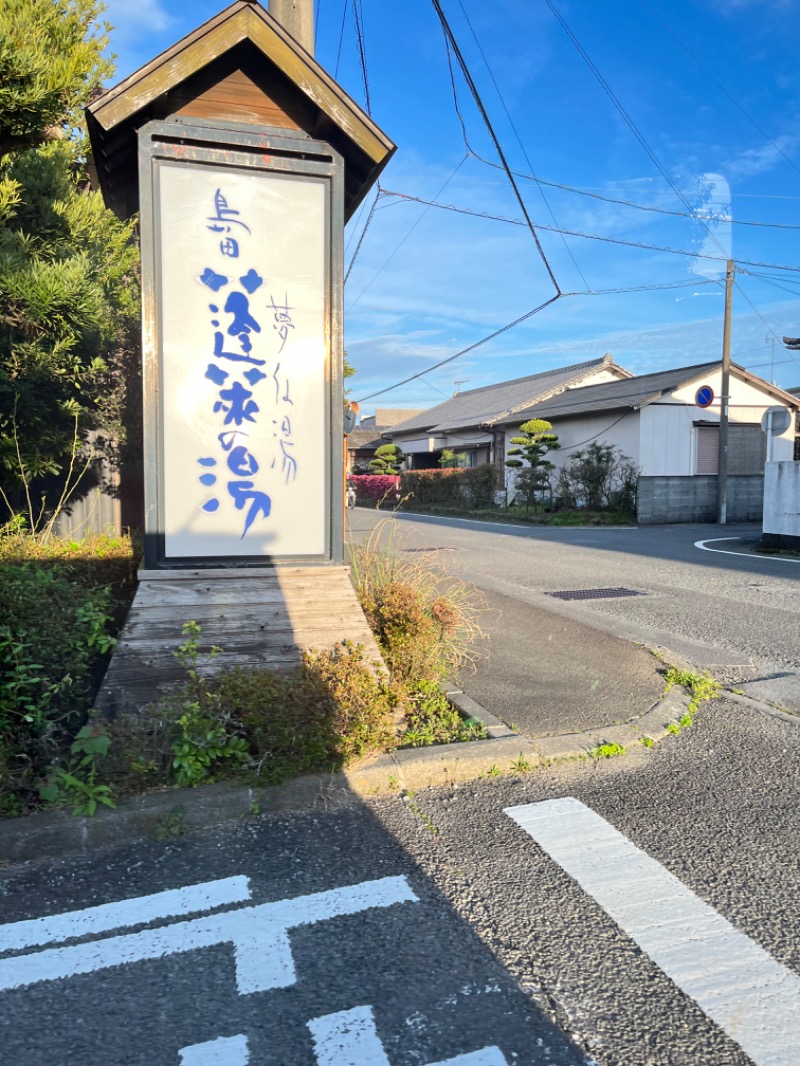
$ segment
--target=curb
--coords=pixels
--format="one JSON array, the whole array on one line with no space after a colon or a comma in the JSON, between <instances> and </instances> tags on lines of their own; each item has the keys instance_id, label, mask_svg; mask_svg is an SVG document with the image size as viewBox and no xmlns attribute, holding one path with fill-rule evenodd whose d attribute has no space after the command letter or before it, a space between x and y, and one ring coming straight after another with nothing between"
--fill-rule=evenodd
<instances>
[{"instance_id":1,"label":"curb","mask_svg":"<svg viewBox=\"0 0 800 1066\"><path fill-rule=\"evenodd\" d=\"M444 692L463 716L475 718L485 726L490 738L486 740L395 751L333 773L305 775L279 785L258 788L227 782L146 794L122 801L116 809L100 808L93 817L74 817L65 809L0 820L0 868L8 864L85 854L123 842L168 841L188 832L234 822L242 823L266 813L313 808L336 809L381 794L461 783L492 775L525 772L560 761L590 758L598 746L616 744L626 749L648 738L654 742L663 738L688 710L688 696L674 689L644 714L626 723L587 732L530 738L515 732L460 690L450 686ZM741 702L756 702L739 696Z\"/></svg>"}]
</instances>

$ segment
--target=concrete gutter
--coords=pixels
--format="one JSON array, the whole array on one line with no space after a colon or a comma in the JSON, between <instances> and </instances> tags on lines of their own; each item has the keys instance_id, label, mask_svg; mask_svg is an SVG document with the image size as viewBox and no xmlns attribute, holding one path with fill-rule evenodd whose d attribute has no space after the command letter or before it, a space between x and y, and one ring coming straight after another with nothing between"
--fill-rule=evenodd
<instances>
[{"instance_id":1,"label":"concrete gutter","mask_svg":"<svg viewBox=\"0 0 800 1066\"><path fill-rule=\"evenodd\" d=\"M643 715L624 724L584 732L532 738L515 732L457 688L446 688L446 694L462 715L480 720L490 734L487 740L402 750L363 761L340 772L302 776L282 784L257 788L229 782L149 793L122 801L116 809L100 808L93 818L75 816L63 809L0 821L0 865L81 854L126 842L165 841L193 830L244 821L263 814L302 808L347 806L379 794L449 785L501 774L523 773L561 761L590 758L604 744L630 748L648 738L656 743L688 712L688 696L676 687ZM757 701L741 699L752 706Z\"/></svg>"}]
</instances>

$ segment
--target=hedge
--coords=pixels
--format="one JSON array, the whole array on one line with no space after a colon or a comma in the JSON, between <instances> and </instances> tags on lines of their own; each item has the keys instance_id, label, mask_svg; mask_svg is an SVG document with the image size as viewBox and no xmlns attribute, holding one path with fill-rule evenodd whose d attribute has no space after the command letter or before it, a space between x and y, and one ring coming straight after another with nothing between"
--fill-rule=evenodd
<instances>
[{"instance_id":1,"label":"hedge","mask_svg":"<svg viewBox=\"0 0 800 1066\"><path fill-rule=\"evenodd\" d=\"M501 473L494 464L485 464L469 468L452 468L406 471L400 475L400 493L403 498L411 494L412 505L441 507L462 511L491 508L495 502L495 494L500 485Z\"/></svg>"},{"instance_id":2,"label":"hedge","mask_svg":"<svg viewBox=\"0 0 800 1066\"><path fill-rule=\"evenodd\" d=\"M357 500L376 502L384 498L393 503L398 499L399 489L401 479L399 475L380 475L348 475L348 484L354 488Z\"/></svg>"}]
</instances>

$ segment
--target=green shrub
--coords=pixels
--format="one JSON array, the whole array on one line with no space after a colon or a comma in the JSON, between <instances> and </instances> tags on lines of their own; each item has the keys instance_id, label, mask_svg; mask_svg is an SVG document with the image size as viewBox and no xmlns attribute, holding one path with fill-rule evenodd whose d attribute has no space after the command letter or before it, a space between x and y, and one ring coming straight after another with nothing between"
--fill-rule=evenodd
<instances>
[{"instance_id":1,"label":"green shrub","mask_svg":"<svg viewBox=\"0 0 800 1066\"><path fill-rule=\"evenodd\" d=\"M568 464L560 471L557 488L560 508L570 509L578 506L591 510L613 510L635 512L639 470L635 463L615 446L593 442L584 450L575 451Z\"/></svg>"},{"instance_id":2,"label":"green shrub","mask_svg":"<svg viewBox=\"0 0 800 1066\"><path fill-rule=\"evenodd\" d=\"M0 698L0 745L3 750L0 784L0 805L14 809L13 793L24 806L35 801L39 781L48 773L52 762L65 752L84 723L91 706L105 656L114 644L110 632L111 595L107 588L88 589L75 582L60 564L43 569L29 562L14 564L5 563L0 570Z\"/></svg>"}]
</instances>

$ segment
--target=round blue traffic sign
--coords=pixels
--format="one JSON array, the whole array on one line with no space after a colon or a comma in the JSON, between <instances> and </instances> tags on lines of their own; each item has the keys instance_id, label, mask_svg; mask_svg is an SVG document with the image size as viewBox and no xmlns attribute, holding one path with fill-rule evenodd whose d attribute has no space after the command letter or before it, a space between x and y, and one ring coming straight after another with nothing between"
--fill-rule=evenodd
<instances>
[{"instance_id":1,"label":"round blue traffic sign","mask_svg":"<svg viewBox=\"0 0 800 1066\"><path fill-rule=\"evenodd\" d=\"M714 402L714 391L710 386L704 385L697 390L695 397L696 405L701 408L707 408Z\"/></svg>"}]
</instances>

